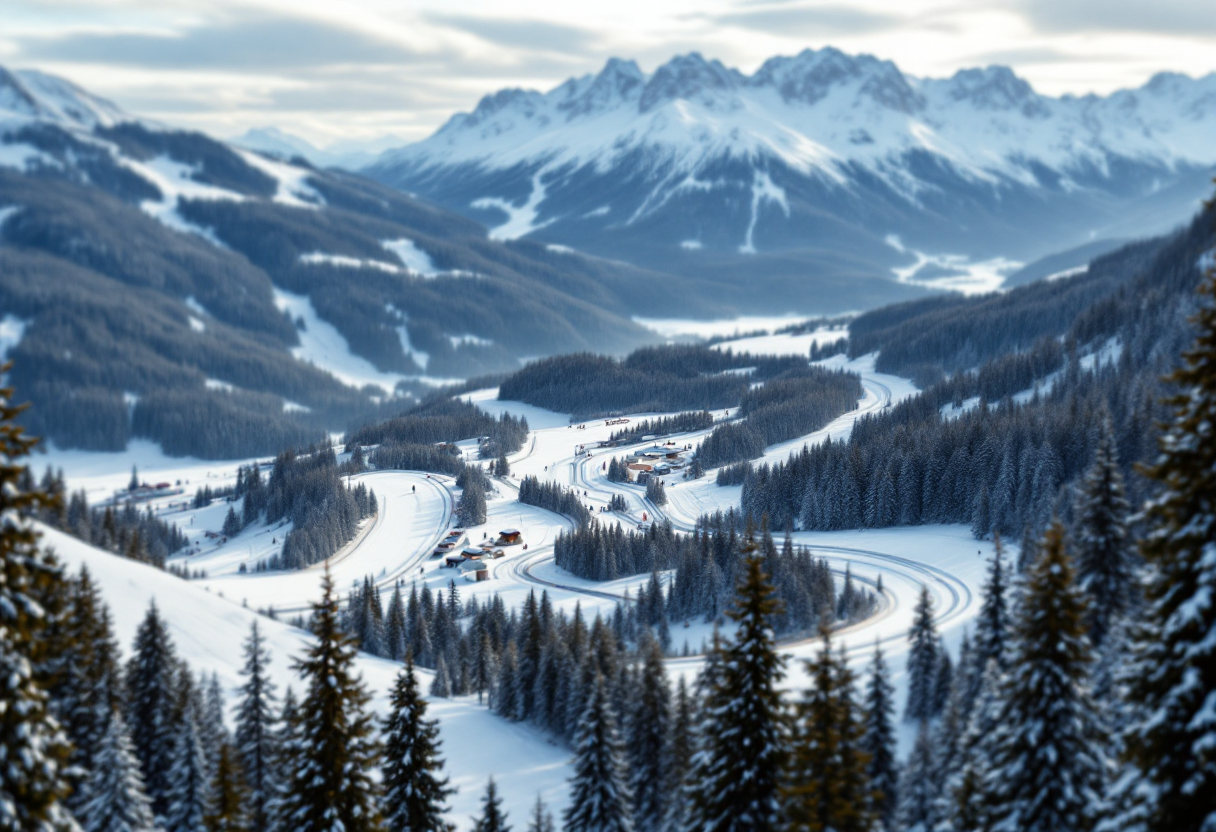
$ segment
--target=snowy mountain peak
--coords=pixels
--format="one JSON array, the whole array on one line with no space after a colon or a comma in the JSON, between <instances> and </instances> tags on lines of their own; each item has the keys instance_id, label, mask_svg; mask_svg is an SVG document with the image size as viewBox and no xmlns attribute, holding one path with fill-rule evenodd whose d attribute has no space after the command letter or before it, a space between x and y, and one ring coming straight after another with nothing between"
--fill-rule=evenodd
<instances>
[{"instance_id":1,"label":"snowy mountain peak","mask_svg":"<svg viewBox=\"0 0 1216 832\"><path fill-rule=\"evenodd\" d=\"M712 102L713 94L734 89L741 84L743 78L737 71L726 68L717 59L708 61L699 53L695 52L676 57L658 68L645 85L639 103L639 111L645 114L673 100L700 100L705 103Z\"/></svg>"},{"instance_id":2,"label":"snowy mountain peak","mask_svg":"<svg viewBox=\"0 0 1216 832\"><path fill-rule=\"evenodd\" d=\"M960 70L947 82L950 96L956 101L965 102L979 110L994 111L1017 110L1028 118L1045 118L1050 114L1050 110L1044 101L1025 80L1019 77L1009 67L995 65L981 69L977 68Z\"/></svg>"},{"instance_id":3,"label":"snowy mountain peak","mask_svg":"<svg viewBox=\"0 0 1216 832\"><path fill-rule=\"evenodd\" d=\"M610 58L598 75L588 79L579 79L586 83L568 82L567 98L558 105L559 109L566 112L569 118L610 109L635 98L646 82L645 76L635 61Z\"/></svg>"},{"instance_id":4,"label":"snowy mountain peak","mask_svg":"<svg viewBox=\"0 0 1216 832\"><path fill-rule=\"evenodd\" d=\"M113 103L88 93L64 79L31 70L11 72L0 66L0 121L29 120L50 121L89 129L133 120Z\"/></svg>"}]
</instances>

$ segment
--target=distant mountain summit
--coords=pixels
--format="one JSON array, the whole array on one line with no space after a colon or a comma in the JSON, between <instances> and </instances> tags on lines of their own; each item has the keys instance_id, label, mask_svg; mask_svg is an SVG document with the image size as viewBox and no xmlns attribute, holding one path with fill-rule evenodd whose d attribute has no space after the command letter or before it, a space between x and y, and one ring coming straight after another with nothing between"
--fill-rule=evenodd
<instances>
[{"instance_id":1,"label":"distant mountain summit","mask_svg":"<svg viewBox=\"0 0 1216 832\"><path fill-rule=\"evenodd\" d=\"M523 236L719 281L726 295L745 276L749 287L740 301L771 310L778 301L806 308L873 306L876 296L897 294L892 281L961 286L979 270L1010 270L1018 262L1107 237L1141 236L1168 228L1192 216L1216 166L1216 74L1199 79L1163 73L1138 89L1103 95L1045 97L1005 66L961 70L949 79L924 79L906 75L892 62L828 48L769 60L750 76L694 53L677 57L646 75L633 61L610 59L599 74L570 79L547 93L510 88L485 96L472 113L457 114L428 139L382 155L367 174L485 222L499 238Z\"/></svg>"}]
</instances>

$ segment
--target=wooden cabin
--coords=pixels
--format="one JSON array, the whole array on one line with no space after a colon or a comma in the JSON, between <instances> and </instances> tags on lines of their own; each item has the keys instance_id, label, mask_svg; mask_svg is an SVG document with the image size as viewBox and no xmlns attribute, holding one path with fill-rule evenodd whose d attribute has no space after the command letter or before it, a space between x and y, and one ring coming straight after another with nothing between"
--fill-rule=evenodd
<instances>
[{"instance_id":1,"label":"wooden cabin","mask_svg":"<svg viewBox=\"0 0 1216 832\"><path fill-rule=\"evenodd\" d=\"M511 528L500 531L495 545L500 546L517 545L522 543L522 535L520 531L514 528Z\"/></svg>"}]
</instances>

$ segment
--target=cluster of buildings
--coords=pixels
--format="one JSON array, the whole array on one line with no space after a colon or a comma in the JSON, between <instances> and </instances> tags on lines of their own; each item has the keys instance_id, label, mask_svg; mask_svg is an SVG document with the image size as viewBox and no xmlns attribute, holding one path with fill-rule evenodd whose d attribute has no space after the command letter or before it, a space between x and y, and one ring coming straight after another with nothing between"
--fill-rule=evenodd
<instances>
[{"instance_id":1,"label":"cluster of buildings","mask_svg":"<svg viewBox=\"0 0 1216 832\"><path fill-rule=\"evenodd\" d=\"M460 529L454 529L437 546L433 556L444 556L444 567L459 569L464 578L473 582L489 580L488 560L504 557L505 552L502 547L523 544L522 533L516 529L506 529L499 532L498 538L493 541L487 540L478 545L473 545L468 542L466 533Z\"/></svg>"},{"instance_id":2,"label":"cluster of buildings","mask_svg":"<svg viewBox=\"0 0 1216 832\"><path fill-rule=\"evenodd\" d=\"M687 463L686 455L691 452L691 446L680 446L670 443L663 445L656 445L636 452L625 459L625 468L629 482L644 484L653 476L665 476L683 468Z\"/></svg>"}]
</instances>

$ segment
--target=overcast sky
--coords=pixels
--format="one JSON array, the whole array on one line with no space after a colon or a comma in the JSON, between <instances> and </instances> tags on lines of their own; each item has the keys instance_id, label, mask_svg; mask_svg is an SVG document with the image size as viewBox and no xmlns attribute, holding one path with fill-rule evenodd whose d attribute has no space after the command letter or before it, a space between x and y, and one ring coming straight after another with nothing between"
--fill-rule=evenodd
<instances>
[{"instance_id":1,"label":"overcast sky","mask_svg":"<svg viewBox=\"0 0 1216 832\"><path fill-rule=\"evenodd\" d=\"M275 125L320 144L392 134L410 140L426 137L454 111L470 109L484 93L511 85L548 89L570 76L597 71L610 55L634 59L648 72L673 55L696 50L750 74L766 57L830 45L894 60L907 74L945 77L959 68L997 63L1010 65L1038 89L1049 94L1100 92L1141 84L1158 71L1173 70L1197 76L1216 71L1216 0L615 0L405 0L93 0L0 0L0 63L11 68L37 68L66 77L136 113L227 137L251 127Z\"/></svg>"}]
</instances>

